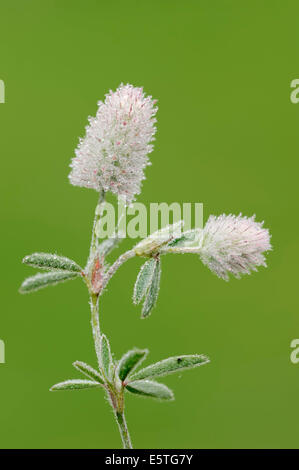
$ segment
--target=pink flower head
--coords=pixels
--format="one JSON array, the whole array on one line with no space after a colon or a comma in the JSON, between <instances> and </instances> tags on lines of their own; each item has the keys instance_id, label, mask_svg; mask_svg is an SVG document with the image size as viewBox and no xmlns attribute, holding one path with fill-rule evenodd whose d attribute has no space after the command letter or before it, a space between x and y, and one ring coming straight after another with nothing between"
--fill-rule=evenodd
<instances>
[{"instance_id":1,"label":"pink flower head","mask_svg":"<svg viewBox=\"0 0 299 470\"><path fill-rule=\"evenodd\" d=\"M239 215L224 215L219 216L210 216L203 230L201 231L199 243L200 247L199 252L202 262L209 267L211 271L221 278L227 280L229 279L229 272L238 278L243 274L249 274L252 270L256 271L258 266L266 266L265 258L263 253L271 249L269 230L263 228L263 223L255 222L255 216L250 218Z\"/></svg>"},{"instance_id":2,"label":"pink flower head","mask_svg":"<svg viewBox=\"0 0 299 470\"><path fill-rule=\"evenodd\" d=\"M110 191L123 198L128 204L132 202L141 189L141 183L144 178L144 168L150 164L148 155L153 149L152 143L156 131L155 124L156 120L154 116L157 110L151 96L145 97L142 88L138 88L128 85L121 85L115 92L109 91L104 102L99 101L97 115L89 118L89 124L86 128L86 135L80 141L74 157L70 165L72 169L69 177L71 184L94 189L98 191Z\"/></svg>"}]
</instances>

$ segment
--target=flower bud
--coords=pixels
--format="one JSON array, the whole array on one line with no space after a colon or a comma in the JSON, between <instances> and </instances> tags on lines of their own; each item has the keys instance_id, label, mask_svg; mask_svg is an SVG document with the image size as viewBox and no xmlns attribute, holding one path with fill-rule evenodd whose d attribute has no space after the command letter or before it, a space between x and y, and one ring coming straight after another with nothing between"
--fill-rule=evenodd
<instances>
[{"instance_id":1,"label":"flower bud","mask_svg":"<svg viewBox=\"0 0 299 470\"><path fill-rule=\"evenodd\" d=\"M182 232L183 222L184 221L180 221L172 225L169 225L155 232L148 237L139 242L134 248L136 255L145 257L149 257L159 253L160 249L161 249L173 240L180 236Z\"/></svg>"}]
</instances>

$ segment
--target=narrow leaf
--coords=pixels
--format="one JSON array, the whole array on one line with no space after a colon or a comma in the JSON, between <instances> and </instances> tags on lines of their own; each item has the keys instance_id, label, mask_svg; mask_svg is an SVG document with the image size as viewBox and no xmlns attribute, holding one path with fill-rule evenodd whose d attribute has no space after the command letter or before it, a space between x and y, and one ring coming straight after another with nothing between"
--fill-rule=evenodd
<instances>
[{"instance_id":1,"label":"narrow leaf","mask_svg":"<svg viewBox=\"0 0 299 470\"><path fill-rule=\"evenodd\" d=\"M103 385L104 383L103 377L100 375L101 374L87 364L83 362L79 361L75 361L73 364L74 367L88 377L98 382Z\"/></svg>"},{"instance_id":2,"label":"narrow leaf","mask_svg":"<svg viewBox=\"0 0 299 470\"><path fill-rule=\"evenodd\" d=\"M101 385L97 382L86 380L80 380L74 379L76 380L69 380L59 383L55 385L50 388L50 391L69 390L78 390L92 388L100 387Z\"/></svg>"},{"instance_id":3,"label":"narrow leaf","mask_svg":"<svg viewBox=\"0 0 299 470\"><path fill-rule=\"evenodd\" d=\"M59 256L55 254L43 253L35 253L25 257L23 260L23 263L37 268L46 269L63 270L81 273L82 269L78 264L71 260L65 257Z\"/></svg>"},{"instance_id":4,"label":"narrow leaf","mask_svg":"<svg viewBox=\"0 0 299 470\"><path fill-rule=\"evenodd\" d=\"M155 267L153 275L150 286L147 292L145 300L143 305L142 312L142 317L144 318L148 316L155 305L156 302L158 297L160 282L160 277L161 271L160 260L156 258L155 263Z\"/></svg>"},{"instance_id":5,"label":"narrow leaf","mask_svg":"<svg viewBox=\"0 0 299 470\"><path fill-rule=\"evenodd\" d=\"M35 291L48 286L57 284L58 283L76 278L80 274L78 273L63 271L56 271L54 272L50 272L42 274L38 274L29 278L25 279L21 286L19 290L20 293L27 293Z\"/></svg>"},{"instance_id":6,"label":"narrow leaf","mask_svg":"<svg viewBox=\"0 0 299 470\"><path fill-rule=\"evenodd\" d=\"M181 356L171 357L151 365L139 371L132 375L131 380L138 380L146 378L167 375L176 372L180 370L193 368L205 364L209 362L209 358L203 355L183 355Z\"/></svg>"},{"instance_id":7,"label":"narrow leaf","mask_svg":"<svg viewBox=\"0 0 299 470\"><path fill-rule=\"evenodd\" d=\"M143 264L138 274L134 288L133 299L134 304L139 304L142 299L145 295L152 281L155 270L156 264L156 260L153 258L151 258Z\"/></svg>"},{"instance_id":8,"label":"narrow leaf","mask_svg":"<svg viewBox=\"0 0 299 470\"><path fill-rule=\"evenodd\" d=\"M111 378L112 373L113 369L113 362L110 347L109 341L105 335L102 335L101 340L101 364L103 371L107 379Z\"/></svg>"},{"instance_id":9,"label":"narrow leaf","mask_svg":"<svg viewBox=\"0 0 299 470\"><path fill-rule=\"evenodd\" d=\"M142 396L155 398L161 400L173 400L174 398L173 392L167 387L163 384L157 382L146 380L137 380L139 381L129 382L131 383L125 387L130 392L134 394L142 395Z\"/></svg>"},{"instance_id":10,"label":"narrow leaf","mask_svg":"<svg viewBox=\"0 0 299 470\"><path fill-rule=\"evenodd\" d=\"M133 349L135 350L128 351L120 360L117 367L117 370L119 378L123 381L128 375L130 373L144 360L148 353L148 350Z\"/></svg>"}]
</instances>

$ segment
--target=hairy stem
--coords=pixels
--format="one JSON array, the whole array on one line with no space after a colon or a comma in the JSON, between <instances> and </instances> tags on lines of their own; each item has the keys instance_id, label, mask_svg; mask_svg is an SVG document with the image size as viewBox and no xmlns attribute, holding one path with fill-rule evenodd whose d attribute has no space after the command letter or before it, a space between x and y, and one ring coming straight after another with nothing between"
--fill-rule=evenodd
<instances>
[{"instance_id":1,"label":"hairy stem","mask_svg":"<svg viewBox=\"0 0 299 470\"><path fill-rule=\"evenodd\" d=\"M134 250L129 250L121 255L112 265L108 270L105 275L103 282L102 289L104 289L107 285L112 276L113 276L120 266L129 259L135 256L136 254Z\"/></svg>"},{"instance_id":2,"label":"hairy stem","mask_svg":"<svg viewBox=\"0 0 299 470\"><path fill-rule=\"evenodd\" d=\"M101 369L101 335L99 317L99 310L98 312L99 304L99 299L98 295L91 293L90 305L91 307L91 322L94 342L96 354L99 366Z\"/></svg>"},{"instance_id":3,"label":"hairy stem","mask_svg":"<svg viewBox=\"0 0 299 470\"><path fill-rule=\"evenodd\" d=\"M90 250L90 260L95 253L97 249L98 243L96 233L96 227L99 220L101 216L102 208L103 204L105 200L105 192L101 190L98 203L95 211L95 215L93 224L92 235Z\"/></svg>"},{"instance_id":4,"label":"hairy stem","mask_svg":"<svg viewBox=\"0 0 299 470\"><path fill-rule=\"evenodd\" d=\"M166 253L187 254L185 253L195 254L199 254L200 250L198 246L192 246L188 247L168 247L163 250L161 250L161 254Z\"/></svg>"},{"instance_id":5,"label":"hairy stem","mask_svg":"<svg viewBox=\"0 0 299 470\"><path fill-rule=\"evenodd\" d=\"M124 449L133 449L132 445L125 417L124 411L120 412L119 411L115 411L115 415L118 425L123 444Z\"/></svg>"},{"instance_id":6,"label":"hairy stem","mask_svg":"<svg viewBox=\"0 0 299 470\"><path fill-rule=\"evenodd\" d=\"M98 254L99 245L96 233L96 228L97 224L100 219L102 210L102 204L104 201L104 192L102 192L96 209L92 232L90 251L88 263L89 271L83 275L90 294L91 320L93 339L99 367L100 371L102 369L101 348L101 334L99 316L99 293L95 293L93 290L92 281L90 278L90 270L91 272ZM129 434L124 413L123 389L120 394L113 388L113 384L107 384L108 390L109 401L113 409L116 420L118 425L124 449L132 449L132 445ZM118 268L128 259L134 256L135 252L132 250L121 255L118 259L110 268L107 272L103 280L102 291ZM117 244L117 238L116 241L112 240L111 249Z\"/></svg>"}]
</instances>

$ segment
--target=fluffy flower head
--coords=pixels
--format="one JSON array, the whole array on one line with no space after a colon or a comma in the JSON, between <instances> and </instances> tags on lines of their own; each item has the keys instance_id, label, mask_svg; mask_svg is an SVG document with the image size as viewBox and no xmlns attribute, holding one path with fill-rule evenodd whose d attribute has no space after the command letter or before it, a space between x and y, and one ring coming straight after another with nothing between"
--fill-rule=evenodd
<instances>
[{"instance_id":1,"label":"fluffy flower head","mask_svg":"<svg viewBox=\"0 0 299 470\"><path fill-rule=\"evenodd\" d=\"M263 223L259 223L255 221L255 216L250 218L239 215L223 215L219 216L210 216L204 228L200 233L199 245L200 249L199 251L202 262L206 265L219 277L228 280L230 273L238 278L243 274L249 274L252 270L256 271L258 266L266 266L265 258L263 253L271 249L269 230L263 228Z\"/></svg>"},{"instance_id":2,"label":"fluffy flower head","mask_svg":"<svg viewBox=\"0 0 299 470\"><path fill-rule=\"evenodd\" d=\"M148 157L153 148L152 143L156 129L155 124L156 120L154 116L156 112L155 101L150 96L145 97L142 88L138 88L128 85L121 85L115 92L109 91L104 102L99 101L97 115L89 118L89 124L86 128L86 135L80 141L74 157L70 165L72 169L69 177L71 184L99 190L110 191L126 200L128 204L132 202L136 195L140 193L141 183L144 178L144 168L150 164Z\"/></svg>"}]
</instances>

